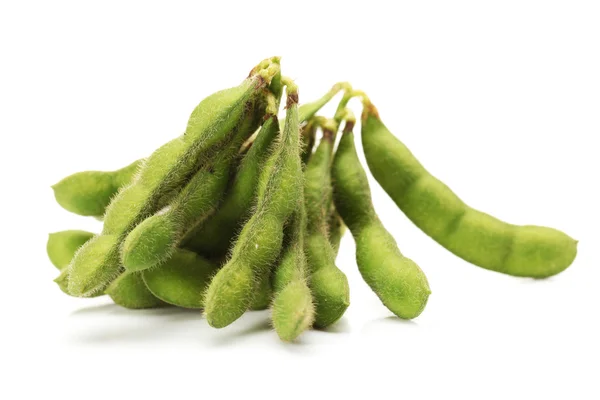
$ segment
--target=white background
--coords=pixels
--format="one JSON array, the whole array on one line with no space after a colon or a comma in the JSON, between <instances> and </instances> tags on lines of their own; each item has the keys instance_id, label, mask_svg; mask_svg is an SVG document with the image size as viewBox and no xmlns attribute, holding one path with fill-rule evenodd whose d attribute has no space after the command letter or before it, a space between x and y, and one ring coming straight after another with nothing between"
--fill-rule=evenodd
<instances>
[{"instance_id":1,"label":"white background","mask_svg":"<svg viewBox=\"0 0 600 400\"><path fill-rule=\"evenodd\" d=\"M316 2L167 2L161 6L148 2L36 2L14 0L0 4L0 143L2 268L1 399L19 399L41 394L67 399L124 398L333 398L588 399L600 399L599 374L600 238L599 164L600 106L600 4L596 1L526 1ZM354 260L354 242L345 236L338 263L351 282L351 307L339 324L328 332L307 332L297 344L283 344L268 326L268 312L251 312L225 330L212 330L197 311L129 311L110 304L107 299L77 299L66 297L51 280L58 274L45 255L47 233L67 229L101 230L100 222L69 214L55 204L50 185L67 175L85 169L117 169L181 133L194 106L211 92L238 84L260 59L280 54L284 72L298 82L304 102L320 97L335 81L346 80L369 94L387 124L428 168L471 205L513 223L547 225L561 229L580 241L578 258L568 271L545 281L514 278L479 269L451 255L412 225L373 181L374 204L404 253L425 269L433 292L425 312L412 323L394 319L360 278Z\"/></svg>"}]
</instances>

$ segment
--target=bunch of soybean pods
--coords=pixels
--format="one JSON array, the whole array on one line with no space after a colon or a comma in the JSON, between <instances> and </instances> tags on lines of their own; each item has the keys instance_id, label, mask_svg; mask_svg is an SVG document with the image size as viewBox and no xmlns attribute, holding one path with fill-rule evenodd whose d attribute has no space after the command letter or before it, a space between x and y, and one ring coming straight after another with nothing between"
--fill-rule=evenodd
<instances>
[{"instance_id":1,"label":"bunch of soybean pods","mask_svg":"<svg viewBox=\"0 0 600 400\"><path fill-rule=\"evenodd\" d=\"M542 278L562 272L576 257L576 241L560 231L545 227L511 225L470 207L421 165L409 150L386 128L368 97L345 83L337 84L319 100L298 106L298 87L289 79L281 76L279 58L273 57L258 64L240 85L208 96L193 110L184 133L162 146L147 158L112 172L87 171L68 176L53 186L56 199L62 207L77 214L102 218L104 226L100 234L71 230L50 234L47 246L49 258L61 270L56 282L66 294L83 298L107 294L116 304L134 309L168 306L203 309L209 325L220 329L232 323L250 309L270 308L273 327L282 340L292 341L308 328L326 328L340 319L349 305L349 286L346 276L334 263L346 225L356 241L356 259L361 275L387 308L400 318L411 319L422 313L431 292L426 277L416 263L402 255L393 236L385 228L373 208L367 176L357 156L353 131L355 118L346 106L352 97L361 97L363 105L361 138L367 163L372 175L410 220L437 242L461 258L483 268L515 276ZM332 120L315 115L341 90L345 93ZM285 120L280 122L277 115L285 87ZM340 141L334 150L337 134L343 124ZM323 132L316 146L317 131Z\"/></svg>"}]
</instances>

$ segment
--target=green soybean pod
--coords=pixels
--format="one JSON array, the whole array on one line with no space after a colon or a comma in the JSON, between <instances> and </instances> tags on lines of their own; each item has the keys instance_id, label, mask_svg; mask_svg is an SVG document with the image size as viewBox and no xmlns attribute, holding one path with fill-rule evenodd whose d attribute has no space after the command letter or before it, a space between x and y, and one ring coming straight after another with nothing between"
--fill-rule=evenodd
<instances>
[{"instance_id":1,"label":"green soybean pod","mask_svg":"<svg viewBox=\"0 0 600 400\"><path fill-rule=\"evenodd\" d=\"M202 254L213 257L221 257L227 252L234 237L251 210L256 196L256 188L261 168L270 153L271 145L275 137L279 134L280 126L276 113L271 113L267 118L241 162L233 181L217 211L203 223L187 234L182 241L182 246ZM311 117L346 85L341 83L334 86L331 91L318 100L304 105L304 119L300 119L300 123L306 122ZM279 99L281 91L274 77L271 87L275 98Z\"/></svg>"},{"instance_id":2,"label":"green soybean pod","mask_svg":"<svg viewBox=\"0 0 600 400\"><path fill-rule=\"evenodd\" d=\"M279 132L279 123L276 115L269 115L259 132L254 142L240 163L238 170L217 211L195 229L186 234L182 241L182 246L202 254L214 257L219 257L227 253L231 241L244 218L250 212L255 195L257 183L261 168L268 156L273 141Z\"/></svg>"},{"instance_id":3,"label":"green soybean pod","mask_svg":"<svg viewBox=\"0 0 600 400\"><path fill-rule=\"evenodd\" d=\"M420 268L411 260L402 255L393 237L385 228L378 217L373 206L367 176L361 165L355 148L352 130L355 121L349 120L346 124L336 152L331 172L334 185L334 200L337 210L350 230L356 242L356 257L359 270L363 278L387 308L400 318L409 319L417 317L424 309L431 292L426 277Z\"/></svg>"},{"instance_id":4,"label":"green soybean pod","mask_svg":"<svg viewBox=\"0 0 600 400\"><path fill-rule=\"evenodd\" d=\"M283 131L263 169L258 180L256 211L245 224L231 252L231 256L223 268L215 275L206 293L205 314L209 325L218 328L225 327L237 319L251 306L261 276L268 272L280 253L283 237L283 227L294 210L301 188L301 163L299 151L298 95L296 85L287 81L287 112Z\"/></svg>"},{"instance_id":5,"label":"green soybean pod","mask_svg":"<svg viewBox=\"0 0 600 400\"><path fill-rule=\"evenodd\" d=\"M123 264L128 271L141 271L161 264L168 260L185 235L207 218L216 210L222 198L228 182L234 157L237 153L238 143L234 143L231 148L227 150L213 163L208 163L199 170L185 186L173 201L163 210L144 220L129 233L123 244L121 257Z\"/></svg>"},{"instance_id":6,"label":"green soybean pod","mask_svg":"<svg viewBox=\"0 0 600 400\"><path fill-rule=\"evenodd\" d=\"M55 267L61 270L68 266L77 250L86 242L92 238L94 234L89 232L78 230L67 230L49 234L47 245L47 253L49 258Z\"/></svg>"},{"instance_id":7,"label":"green soybean pod","mask_svg":"<svg viewBox=\"0 0 600 400\"><path fill-rule=\"evenodd\" d=\"M365 156L370 170L376 180L412 222L433 239L456 255L480 267L514 276L541 278L552 276L564 270L575 260L578 242L559 230L546 227L528 225L520 226L506 223L466 205L453 191L427 171L404 144L393 135L382 122L376 109L365 96L362 118L362 140Z\"/></svg>"},{"instance_id":8,"label":"green soybean pod","mask_svg":"<svg viewBox=\"0 0 600 400\"><path fill-rule=\"evenodd\" d=\"M116 304L129 309L138 309L155 308L167 306L168 304L153 295L146 286L143 280L142 273L138 272L127 272L122 274L118 277L107 287L106 292L109 296Z\"/></svg>"},{"instance_id":9,"label":"green soybean pod","mask_svg":"<svg viewBox=\"0 0 600 400\"><path fill-rule=\"evenodd\" d=\"M307 217L307 229L305 239L305 249L310 273L310 285L313 295L315 306L315 327L326 328L340 319L350 304L349 293L349 284L346 276L335 264L336 254L328 238L327 225L332 193L330 172L333 147L333 129L338 129L335 123L332 127L322 126L323 136L315 152L310 159L304 172L304 194Z\"/></svg>"},{"instance_id":10,"label":"green soybean pod","mask_svg":"<svg viewBox=\"0 0 600 400\"><path fill-rule=\"evenodd\" d=\"M114 171L84 171L73 174L64 178L56 184L52 186L56 200L60 206L66 210L82 216L93 216L99 218L103 216L106 208L119 189L130 183L144 160L138 160L125 167Z\"/></svg>"},{"instance_id":11,"label":"green soybean pod","mask_svg":"<svg viewBox=\"0 0 600 400\"><path fill-rule=\"evenodd\" d=\"M246 132L239 132L236 128L244 124L247 119L258 120L257 115L253 111L255 103L265 96L266 89L272 77L279 72L278 58L260 63L262 67L238 86L218 92L204 99L191 114L184 134L162 146L147 159L133 183L119 192L109 206L105 215L102 233L82 246L70 265L69 292L76 296L85 297L102 290L123 272L119 253L122 242L128 233L138 224L157 210L160 203L170 194L183 184L199 163L203 164L233 140L235 136L247 137L256 129L250 129Z\"/></svg>"},{"instance_id":12,"label":"green soybean pod","mask_svg":"<svg viewBox=\"0 0 600 400\"><path fill-rule=\"evenodd\" d=\"M279 337L285 341L293 341L303 332L311 327L314 321L315 312L312 295L308 282L308 269L304 247L304 239L306 224L306 218L303 195L299 199L297 209L285 230L284 245L279 261L273 274L274 297L271 306L272 320L273 326Z\"/></svg>"},{"instance_id":13,"label":"green soybean pod","mask_svg":"<svg viewBox=\"0 0 600 400\"><path fill-rule=\"evenodd\" d=\"M195 253L184 249L176 249L171 256L164 264L157 267L142 271L141 275L146 286L155 297L167 303L184 308L202 308L204 305L203 296L212 276L218 270L218 264L209 261Z\"/></svg>"}]
</instances>

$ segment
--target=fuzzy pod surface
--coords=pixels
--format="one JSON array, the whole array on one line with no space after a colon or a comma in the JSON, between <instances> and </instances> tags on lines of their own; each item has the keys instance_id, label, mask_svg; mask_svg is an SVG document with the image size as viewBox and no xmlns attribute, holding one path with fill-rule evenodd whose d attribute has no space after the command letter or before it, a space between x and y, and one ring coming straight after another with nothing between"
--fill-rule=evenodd
<instances>
[{"instance_id":1,"label":"fuzzy pod surface","mask_svg":"<svg viewBox=\"0 0 600 400\"><path fill-rule=\"evenodd\" d=\"M142 274L138 272L126 273L122 274L111 283L105 291L116 304L129 309L138 309L155 308L167 306L167 304L153 295L146 286L143 280Z\"/></svg>"},{"instance_id":2,"label":"fuzzy pod surface","mask_svg":"<svg viewBox=\"0 0 600 400\"><path fill-rule=\"evenodd\" d=\"M424 232L444 247L463 259L483 268L514 276L543 278L558 274L572 264L577 254L577 241L559 230L547 227L528 225L521 226L510 224L468 206L447 186L429 173L402 142L395 137L382 122L376 108L366 100L362 116L362 143L366 159L372 175L410 220Z\"/></svg>"},{"instance_id":3,"label":"fuzzy pod surface","mask_svg":"<svg viewBox=\"0 0 600 400\"><path fill-rule=\"evenodd\" d=\"M205 312L208 323L213 327L220 328L228 325L237 319L250 307L261 277L270 269L280 252L283 239L283 228L287 220L294 210L301 187L301 162L299 152L299 131L297 87L289 82L287 86L287 108L285 126L259 177L257 192L257 202L255 212L245 224L231 252L231 256L225 266L216 274L207 291Z\"/></svg>"},{"instance_id":4,"label":"fuzzy pod surface","mask_svg":"<svg viewBox=\"0 0 600 400\"><path fill-rule=\"evenodd\" d=\"M54 266L60 270L66 268L79 248L94 236L94 233L78 230L67 230L49 234L46 248L48 256Z\"/></svg>"},{"instance_id":5,"label":"fuzzy pod surface","mask_svg":"<svg viewBox=\"0 0 600 400\"><path fill-rule=\"evenodd\" d=\"M328 229L328 222L332 193L330 172L333 148L333 131L324 128L323 138L306 166L304 173L304 196L307 218L307 228L305 238L305 250L310 272L310 284L315 305L315 327L325 328L337 322L342 316L350 304L348 277L335 265L336 253L329 240Z\"/></svg>"},{"instance_id":6,"label":"fuzzy pod surface","mask_svg":"<svg viewBox=\"0 0 600 400\"><path fill-rule=\"evenodd\" d=\"M217 152L232 141L235 132L243 136L249 136L255 129L250 129L246 132L237 132L236 128L249 119L259 120L252 112L253 105L265 95L266 88L270 80L279 70L278 59L263 62L257 72L249 77L239 86L221 91L207 97L197 106L190 116L185 133L156 150L145 162L135 180L118 194L109 206L105 215L103 229L98 241L93 239L81 248L70 265L69 292L76 296L85 297L96 291L102 290L123 272L119 255L121 244L127 234L138 224L157 210L159 203L181 186L199 164L201 165ZM94 259L85 256L92 253L98 256ZM106 246L110 242L112 247Z\"/></svg>"},{"instance_id":7,"label":"fuzzy pod surface","mask_svg":"<svg viewBox=\"0 0 600 400\"><path fill-rule=\"evenodd\" d=\"M332 165L332 176L334 184L334 199L335 205L344 222L349 228L356 242L356 257L359 270L363 278L387 308L400 318L409 319L417 317L424 309L431 292L425 275L415 263L402 255L393 236L386 230L377 215L373 206L367 176L361 165L355 148L352 130L353 122L347 122Z\"/></svg>"},{"instance_id":8,"label":"fuzzy pod surface","mask_svg":"<svg viewBox=\"0 0 600 400\"><path fill-rule=\"evenodd\" d=\"M82 216L93 216L99 218L103 216L107 207L112 199L122 187L130 183L144 160L138 160L125 167L114 171L84 171L76 173L64 178L52 187L56 201L60 206L66 210Z\"/></svg>"},{"instance_id":9,"label":"fuzzy pod surface","mask_svg":"<svg viewBox=\"0 0 600 400\"><path fill-rule=\"evenodd\" d=\"M142 271L143 280L146 286L155 297L167 303L184 308L202 308L204 305L203 296L212 276L218 268L218 265L207 260L195 253L184 249L176 249L166 263L157 267Z\"/></svg>"},{"instance_id":10,"label":"fuzzy pod surface","mask_svg":"<svg viewBox=\"0 0 600 400\"><path fill-rule=\"evenodd\" d=\"M311 327L314 321L315 312L312 295L308 282L308 269L304 247L304 239L306 224L303 195L298 200L298 207L285 231L284 246L273 275L274 298L271 307L271 319L275 330L280 338L285 341L293 341L303 332Z\"/></svg>"}]
</instances>

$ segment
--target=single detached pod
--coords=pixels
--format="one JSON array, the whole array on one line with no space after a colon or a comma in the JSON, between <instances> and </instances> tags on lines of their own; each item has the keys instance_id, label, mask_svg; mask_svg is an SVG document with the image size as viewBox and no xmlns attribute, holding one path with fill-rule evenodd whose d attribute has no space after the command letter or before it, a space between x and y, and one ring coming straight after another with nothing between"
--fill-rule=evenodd
<instances>
[{"instance_id":1,"label":"single detached pod","mask_svg":"<svg viewBox=\"0 0 600 400\"><path fill-rule=\"evenodd\" d=\"M430 290L426 277L420 268L411 260L402 255L393 237L385 228L378 217L373 206L367 176L361 165L355 148L352 130L355 121L349 120L346 124L332 166L332 177L334 184L334 200L336 207L344 222L349 228L356 242L356 255L358 267L363 278L378 296L386 307L400 318L409 319L417 317L424 309L430 294Z\"/></svg>"},{"instance_id":2,"label":"single detached pod","mask_svg":"<svg viewBox=\"0 0 600 400\"><path fill-rule=\"evenodd\" d=\"M365 156L372 175L408 218L424 232L444 247L463 259L483 268L515 276L542 278L554 275L564 270L575 260L578 242L559 230L546 227L528 225L520 226L507 223L468 206L447 186L429 173L402 142L393 135L382 122L376 109L365 96L362 118L362 142Z\"/></svg>"}]
</instances>

